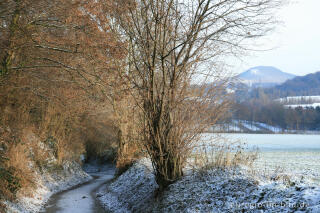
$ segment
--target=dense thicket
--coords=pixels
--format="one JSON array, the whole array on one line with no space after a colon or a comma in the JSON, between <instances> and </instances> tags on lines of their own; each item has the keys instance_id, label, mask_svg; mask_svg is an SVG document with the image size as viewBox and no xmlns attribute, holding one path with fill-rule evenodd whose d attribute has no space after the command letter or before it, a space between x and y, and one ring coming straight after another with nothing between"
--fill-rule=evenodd
<instances>
[{"instance_id":1,"label":"dense thicket","mask_svg":"<svg viewBox=\"0 0 320 213\"><path fill-rule=\"evenodd\" d=\"M113 33L99 25L98 18L102 19L109 8L108 3L57 0L53 1L41 0L6 0L0 2L0 121L0 199L13 199L18 194L23 194L32 188L36 172L39 168L48 169L61 165L66 161L80 160L80 155L105 156L105 152L116 148L118 126L114 120L112 102L115 96L110 88L119 83L116 76L120 64L125 55L121 48L122 44Z\"/></svg>"}]
</instances>

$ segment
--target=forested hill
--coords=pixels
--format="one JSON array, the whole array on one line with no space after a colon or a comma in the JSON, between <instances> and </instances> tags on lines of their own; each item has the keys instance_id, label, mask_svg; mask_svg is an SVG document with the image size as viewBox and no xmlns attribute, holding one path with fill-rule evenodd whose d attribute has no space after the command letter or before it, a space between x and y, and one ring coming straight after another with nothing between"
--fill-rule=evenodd
<instances>
[{"instance_id":1,"label":"forested hill","mask_svg":"<svg viewBox=\"0 0 320 213\"><path fill-rule=\"evenodd\" d=\"M237 89L236 94L238 101L244 101L252 98L257 99L261 98L261 96L266 96L270 99L274 99L286 97L291 96L316 96L320 95L320 71L315 73L314 73L303 76L299 76L285 82L279 85L269 88L250 88L243 85Z\"/></svg>"},{"instance_id":2,"label":"forested hill","mask_svg":"<svg viewBox=\"0 0 320 213\"><path fill-rule=\"evenodd\" d=\"M265 93L275 96L283 97L292 96L305 96L320 95L320 71L315 73L314 73L303 76L296 77L290 80L288 80L284 83L268 89L265 89Z\"/></svg>"}]
</instances>

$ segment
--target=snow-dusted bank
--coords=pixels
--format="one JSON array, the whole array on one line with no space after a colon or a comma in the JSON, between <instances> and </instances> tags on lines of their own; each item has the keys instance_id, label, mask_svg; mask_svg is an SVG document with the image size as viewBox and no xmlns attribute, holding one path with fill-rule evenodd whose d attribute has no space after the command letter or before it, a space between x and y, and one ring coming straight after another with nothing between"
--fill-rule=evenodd
<instances>
[{"instance_id":1,"label":"snow-dusted bank","mask_svg":"<svg viewBox=\"0 0 320 213\"><path fill-rule=\"evenodd\" d=\"M157 186L150 162L146 159L142 159L136 163L127 171L110 184L105 186L98 191L98 195L100 202L108 211L115 212L224 212L307 212L316 213L320 212L320 186L304 177L295 178L287 175L275 174L267 176L261 174L256 174L248 168L240 167L225 170L213 168L205 171L198 170L197 172L186 171L186 175L175 183L169 186L167 190L160 196L155 196Z\"/></svg>"},{"instance_id":2,"label":"snow-dusted bank","mask_svg":"<svg viewBox=\"0 0 320 213\"><path fill-rule=\"evenodd\" d=\"M83 170L80 165L74 162L66 162L63 166L63 170L58 170L55 172L43 172L43 174L37 174L36 189L31 198L27 196L19 198L17 203L6 202L7 208L7 213L20 213L39 212L43 206L53 194L65 190L74 186L88 181L93 178L85 172Z\"/></svg>"}]
</instances>

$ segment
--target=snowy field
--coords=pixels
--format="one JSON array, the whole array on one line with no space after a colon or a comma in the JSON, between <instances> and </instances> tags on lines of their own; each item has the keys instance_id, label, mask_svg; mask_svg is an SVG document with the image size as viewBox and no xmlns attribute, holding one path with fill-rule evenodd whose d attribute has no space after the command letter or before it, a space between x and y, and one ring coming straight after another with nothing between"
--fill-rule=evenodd
<instances>
[{"instance_id":1,"label":"snowy field","mask_svg":"<svg viewBox=\"0 0 320 213\"><path fill-rule=\"evenodd\" d=\"M276 99L277 102L285 104L284 106L287 108L295 108L299 107L306 108L313 108L320 107L320 96L288 96L290 97Z\"/></svg>"},{"instance_id":2,"label":"snowy field","mask_svg":"<svg viewBox=\"0 0 320 213\"><path fill-rule=\"evenodd\" d=\"M296 108L300 107L305 108L315 108L320 107L320 103L315 103L311 104L298 104L284 105L285 108Z\"/></svg>"},{"instance_id":3,"label":"snowy field","mask_svg":"<svg viewBox=\"0 0 320 213\"><path fill-rule=\"evenodd\" d=\"M240 141L247 144L249 148L257 147L259 150L259 157L255 164L259 170L268 172L277 170L279 172L300 176L316 181L320 184L320 135L308 135L286 134L221 134L221 136L232 141ZM206 137L210 137L209 133Z\"/></svg>"},{"instance_id":4,"label":"snowy field","mask_svg":"<svg viewBox=\"0 0 320 213\"><path fill-rule=\"evenodd\" d=\"M224 133L219 135L225 138L228 138L233 141L238 140L247 144L251 147L258 147L262 152L269 151L320 151L320 135L316 135L282 134L226 134ZM215 135L210 134L206 134L205 137L210 138L211 136L216 137Z\"/></svg>"}]
</instances>

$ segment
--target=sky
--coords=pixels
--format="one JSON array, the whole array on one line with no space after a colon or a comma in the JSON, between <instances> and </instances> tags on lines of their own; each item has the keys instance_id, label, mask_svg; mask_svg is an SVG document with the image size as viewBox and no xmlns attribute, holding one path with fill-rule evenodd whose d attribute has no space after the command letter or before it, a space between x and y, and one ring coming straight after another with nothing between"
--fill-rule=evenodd
<instances>
[{"instance_id":1,"label":"sky","mask_svg":"<svg viewBox=\"0 0 320 213\"><path fill-rule=\"evenodd\" d=\"M289 4L282 8L277 15L282 24L277 27L276 31L266 38L262 47L262 49L272 49L268 51L264 51L254 52L249 56L242 58L242 62L238 61L234 63L234 72L239 73L256 66L274 66L285 72L291 73L300 76L320 71L320 0L291 0Z\"/></svg>"}]
</instances>

